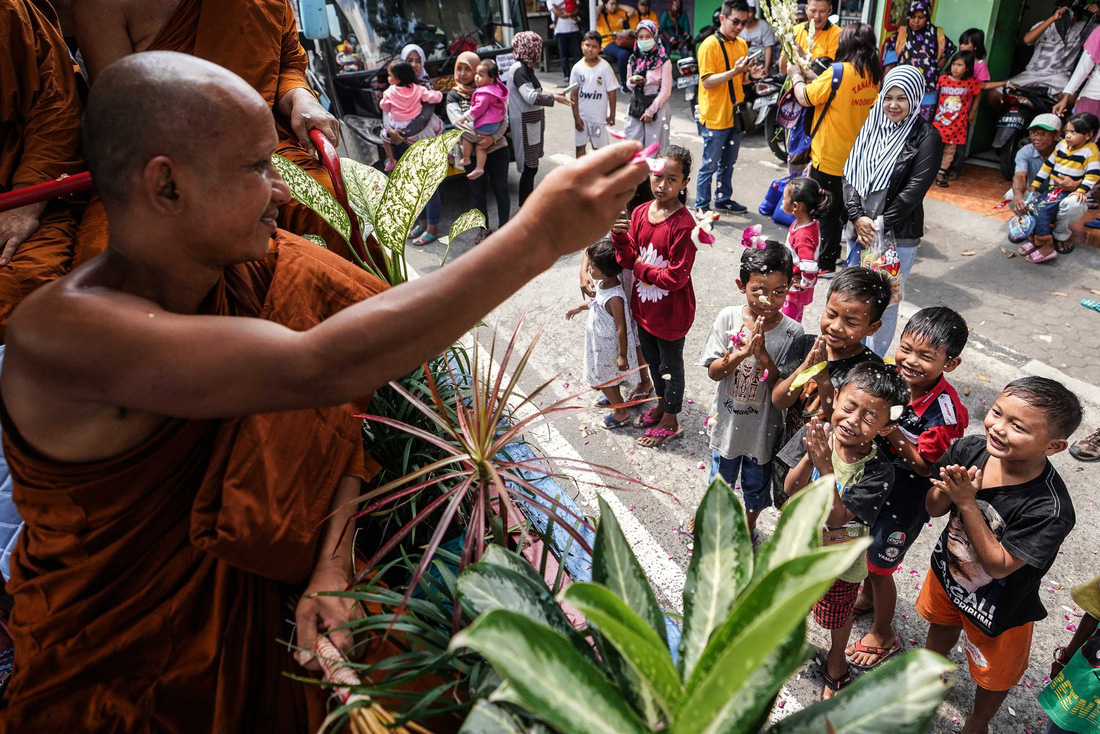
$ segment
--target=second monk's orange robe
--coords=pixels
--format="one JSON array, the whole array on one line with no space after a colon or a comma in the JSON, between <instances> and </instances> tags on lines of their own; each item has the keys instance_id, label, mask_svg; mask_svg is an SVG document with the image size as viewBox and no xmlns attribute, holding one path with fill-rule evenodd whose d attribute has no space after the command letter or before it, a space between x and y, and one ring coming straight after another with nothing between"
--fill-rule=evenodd
<instances>
[{"instance_id":1,"label":"second monk's orange robe","mask_svg":"<svg viewBox=\"0 0 1100 734\"><path fill-rule=\"evenodd\" d=\"M292 89L309 87L306 76L307 56L299 40L293 8L287 0L182 0L148 50L173 51L193 55L219 65L237 74L258 91L272 109L283 95ZM324 238L330 250L349 260L353 257L345 241L316 214L296 200L281 208L278 222L280 227L296 234L317 234ZM79 231L76 260L77 266L104 251L107 243L107 217L97 200L89 207ZM280 142L275 152L296 163L332 193L331 180L323 164L300 144L290 127L276 116Z\"/></svg>"},{"instance_id":2,"label":"second monk's orange robe","mask_svg":"<svg viewBox=\"0 0 1100 734\"><path fill-rule=\"evenodd\" d=\"M54 19L27 0L0 0L0 182L0 192L54 180L64 174L72 175L85 169L80 152L80 105L77 97L72 62ZM76 225L71 206L53 201L41 216L38 230L19 246L11 262L0 268L0 344L4 341L7 323L14 308L36 288L68 271L71 266Z\"/></svg>"},{"instance_id":3,"label":"second monk's orange robe","mask_svg":"<svg viewBox=\"0 0 1100 734\"><path fill-rule=\"evenodd\" d=\"M286 678L284 672L303 674L280 639L289 640L290 592L309 578L321 528L341 475L367 476L360 427L354 406L272 413L222 421L169 419L143 443L114 458L85 464L63 464L44 458L22 440L0 403L4 448L13 479L15 502L26 523L12 558L12 578L6 589L15 599L11 623L17 662L0 715L0 732L315 732L324 712L321 688ZM361 269L303 240L280 231L273 252L262 261L226 269L225 278L204 304L203 313L260 317L300 331L386 287Z\"/></svg>"}]
</instances>

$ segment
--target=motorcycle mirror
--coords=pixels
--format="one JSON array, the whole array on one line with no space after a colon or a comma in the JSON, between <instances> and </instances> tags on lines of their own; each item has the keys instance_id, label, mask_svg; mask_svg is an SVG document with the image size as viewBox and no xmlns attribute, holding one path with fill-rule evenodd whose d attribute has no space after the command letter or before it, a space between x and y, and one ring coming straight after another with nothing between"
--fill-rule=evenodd
<instances>
[{"instance_id":1,"label":"motorcycle mirror","mask_svg":"<svg viewBox=\"0 0 1100 734\"><path fill-rule=\"evenodd\" d=\"M314 40L322 40L328 38L330 32L328 18L328 13L325 0L299 0L299 18L301 22L304 35L308 38Z\"/></svg>"}]
</instances>

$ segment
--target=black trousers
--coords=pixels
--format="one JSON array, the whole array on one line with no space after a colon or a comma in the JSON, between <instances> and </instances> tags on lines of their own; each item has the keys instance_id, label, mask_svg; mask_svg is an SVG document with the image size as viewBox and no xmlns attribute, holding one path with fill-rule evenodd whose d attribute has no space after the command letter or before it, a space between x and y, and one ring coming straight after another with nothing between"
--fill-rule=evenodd
<instances>
[{"instance_id":1,"label":"black trousers","mask_svg":"<svg viewBox=\"0 0 1100 734\"><path fill-rule=\"evenodd\" d=\"M509 149L504 147L487 155L483 175L469 182L472 207L483 213L486 218L486 228L488 228L488 191L491 186L496 201L498 218L498 228L503 226L510 218L510 196L508 187ZM471 164L465 168L468 174L477 166L472 159Z\"/></svg>"},{"instance_id":2,"label":"black trousers","mask_svg":"<svg viewBox=\"0 0 1100 734\"><path fill-rule=\"evenodd\" d=\"M538 166L525 168L521 174L519 184L519 206L522 206L533 190L536 176L538 172Z\"/></svg>"},{"instance_id":3,"label":"black trousers","mask_svg":"<svg viewBox=\"0 0 1100 734\"><path fill-rule=\"evenodd\" d=\"M568 79L570 76L572 68L582 57L581 46L581 34L578 30L574 32L560 33L555 33L559 55L561 59L563 78Z\"/></svg>"},{"instance_id":4,"label":"black trousers","mask_svg":"<svg viewBox=\"0 0 1100 734\"><path fill-rule=\"evenodd\" d=\"M843 177L833 175L819 171L816 167L811 167L809 176L817 182L819 186L829 192L832 197L832 203L830 209L819 221L821 244L821 251L819 259L819 267L821 271L834 271L841 254L841 240L843 229Z\"/></svg>"},{"instance_id":5,"label":"black trousers","mask_svg":"<svg viewBox=\"0 0 1100 734\"><path fill-rule=\"evenodd\" d=\"M666 403L666 412L670 414L678 414L682 408L685 388L685 378L683 353L686 337L671 341L657 337L638 325L639 345L650 372L656 394L659 398L663 397Z\"/></svg>"}]
</instances>

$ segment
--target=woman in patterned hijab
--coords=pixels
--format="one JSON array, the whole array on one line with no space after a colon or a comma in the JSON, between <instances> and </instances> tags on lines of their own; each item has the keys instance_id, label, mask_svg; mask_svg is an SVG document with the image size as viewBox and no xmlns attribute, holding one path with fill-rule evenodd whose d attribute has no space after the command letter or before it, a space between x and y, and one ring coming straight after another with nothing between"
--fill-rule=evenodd
<instances>
[{"instance_id":1,"label":"woman in patterned hijab","mask_svg":"<svg viewBox=\"0 0 1100 734\"><path fill-rule=\"evenodd\" d=\"M925 95L921 102L921 114L929 120L937 102L936 90L938 78L946 61L955 51L955 45L942 30L931 22L932 10L931 0L911 0L908 7L907 25L899 29L896 33L884 46L883 65L888 68L894 64L914 66L922 72L925 80Z\"/></svg>"}]
</instances>

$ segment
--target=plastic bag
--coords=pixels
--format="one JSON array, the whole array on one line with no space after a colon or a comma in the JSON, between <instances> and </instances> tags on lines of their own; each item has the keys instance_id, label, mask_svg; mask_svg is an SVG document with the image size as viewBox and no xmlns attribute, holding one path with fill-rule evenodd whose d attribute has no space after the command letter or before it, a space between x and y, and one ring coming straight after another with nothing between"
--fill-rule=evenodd
<instances>
[{"instance_id":1,"label":"plastic bag","mask_svg":"<svg viewBox=\"0 0 1100 734\"><path fill-rule=\"evenodd\" d=\"M883 217L879 216L875 221L876 230L873 244L861 251L860 266L885 273L889 279L891 288L891 296L890 305L896 305L902 301L904 295L901 274L901 265L896 243L893 233L885 231Z\"/></svg>"}]
</instances>

